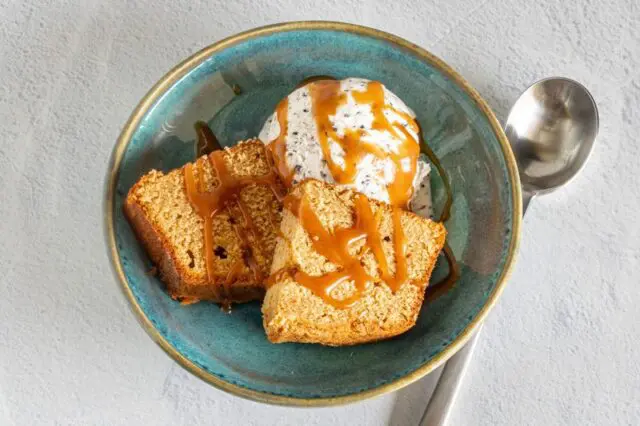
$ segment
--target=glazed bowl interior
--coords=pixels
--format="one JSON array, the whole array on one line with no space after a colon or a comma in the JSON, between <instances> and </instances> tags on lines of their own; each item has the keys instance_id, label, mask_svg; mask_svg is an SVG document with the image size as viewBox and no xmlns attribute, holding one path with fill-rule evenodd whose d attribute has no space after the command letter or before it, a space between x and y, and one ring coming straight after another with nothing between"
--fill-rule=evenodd
<instances>
[{"instance_id":1,"label":"glazed bowl interior","mask_svg":"<svg viewBox=\"0 0 640 426\"><path fill-rule=\"evenodd\" d=\"M503 134L488 107L466 83L437 58L401 39L370 29L344 24L314 22L285 24L244 33L207 48L174 69L147 95L126 125L114 153L108 179L107 210L107 236L116 273L126 295L143 326L160 345L183 366L214 385L238 395L266 402L308 405L347 402L393 390L423 376L457 351L497 299L514 258L520 219L519 184L515 164ZM336 348L313 345L268 343L264 331L258 302L234 306L232 314L223 313L216 304L206 302L184 307L167 296L159 279L148 273L152 266L122 212L123 199L137 179L152 168L167 171L194 159L194 121L207 120L224 146L256 135L278 101L290 92L302 79L315 75L329 75L339 78L354 76L381 81L414 109L426 139L440 159L451 180L454 199L451 218L445 223L449 233L448 241L461 266L461 278L449 292L424 304L416 326L405 334L390 340L357 346ZM436 212L446 200L441 179L433 172L432 183ZM436 282L448 273L446 263L441 258L431 282Z\"/></svg>"}]
</instances>

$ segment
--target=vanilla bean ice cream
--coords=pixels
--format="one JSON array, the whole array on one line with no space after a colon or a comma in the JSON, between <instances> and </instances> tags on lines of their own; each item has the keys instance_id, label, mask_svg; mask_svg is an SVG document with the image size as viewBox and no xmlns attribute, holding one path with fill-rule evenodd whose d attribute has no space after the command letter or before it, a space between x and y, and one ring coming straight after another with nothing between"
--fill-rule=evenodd
<instances>
[{"instance_id":1,"label":"vanilla bean ice cream","mask_svg":"<svg viewBox=\"0 0 640 426\"><path fill-rule=\"evenodd\" d=\"M351 78L340 81L332 80L314 81L296 89L287 98L283 99L264 125L259 138L271 148L276 166L286 183L293 185L306 178L315 178L353 188L371 198L394 205L409 206L414 212L423 216L430 216L432 212L429 179L430 167L425 158L420 155L419 138L419 128L413 111L398 97L379 82L355 78Z\"/></svg>"}]
</instances>

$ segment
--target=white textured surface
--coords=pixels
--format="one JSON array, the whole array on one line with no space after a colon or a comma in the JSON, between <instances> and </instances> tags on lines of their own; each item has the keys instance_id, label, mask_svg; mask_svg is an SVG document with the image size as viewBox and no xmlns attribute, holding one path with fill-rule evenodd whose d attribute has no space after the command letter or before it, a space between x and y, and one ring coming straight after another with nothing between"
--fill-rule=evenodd
<instances>
[{"instance_id":1,"label":"white textured surface","mask_svg":"<svg viewBox=\"0 0 640 426\"><path fill-rule=\"evenodd\" d=\"M455 0L438 2L394 1L305 1L297 7L279 0L197 1L85 1L5 0L0 2L0 329L0 424L142 424L167 425L334 424L413 425L419 420L428 380L402 391L349 407L307 410L265 406L227 396L185 373L158 349L135 322L113 280L105 253L102 232L102 188L107 159L122 124L147 89L178 61L210 42L257 25L295 19L339 19L377 27L400 35L433 51L454 66L485 96L501 119L524 86L541 77L560 73L580 80L591 90L600 107L601 133L591 161L574 183L562 192L534 201L525 220L519 262L501 301L489 318L453 417L451 425L640 424L640 284L640 173L640 144L636 137L640 124L640 8L636 0L605 1Z\"/></svg>"}]
</instances>

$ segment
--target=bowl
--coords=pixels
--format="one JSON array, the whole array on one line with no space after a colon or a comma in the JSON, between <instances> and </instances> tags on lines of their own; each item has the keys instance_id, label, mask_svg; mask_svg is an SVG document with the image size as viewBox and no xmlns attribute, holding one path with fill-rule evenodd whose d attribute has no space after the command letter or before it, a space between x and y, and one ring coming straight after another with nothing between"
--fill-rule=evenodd
<instances>
[{"instance_id":1,"label":"bowl","mask_svg":"<svg viewBox=\"0 0 640 426\"><path fill-rule=\"evenodd\" d=\"M497 301L514 261L521 222L521 196L516 164L505 135L489 107L476 91L444 62L418 46L388 33L350 24L317 21L284 23L252 30L210 45L175 67L152 88L135 109L117 141L108 170L105 208L106 236L115 275L138 320L151 337L180 365L214 386L238 396L269 403L295 405L330 405L356 401L400 388L429 373L459 350ZM386 341L350 347L268 343L263 329L259 303L237 305L229 315L212 302L183 306L168 297L160 281L148 272L153 267L122 213L123 199L136 180L152 168L167 171L194 159L194 121L207 120L224 146L257 135L262 125L279 100L289 93L302 79L315 75L329 75L340 78L352 76L378 80L402 98L416 113L426 139L448 172L453 191L452 215L446 223L449 234L448 241L460 264L461 277L448 292L423 304L416 326L405 334ZM441 179L433 172L432 188L436 210L446 201ZM440 258L432 283L447 274L447 264Z\"/></svg>"}]
</instances>

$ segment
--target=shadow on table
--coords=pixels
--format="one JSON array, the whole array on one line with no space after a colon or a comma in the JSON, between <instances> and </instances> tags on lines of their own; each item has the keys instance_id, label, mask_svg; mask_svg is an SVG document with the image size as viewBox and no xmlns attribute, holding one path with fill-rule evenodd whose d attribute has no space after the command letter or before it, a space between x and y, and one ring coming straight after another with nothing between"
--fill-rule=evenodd
<instances>
[{"instance_id":1,"label":"shadow on table","mask_svg":"<svg viewBox=\"0 0 640 426\"><path fill-rule=\"evenodd\" d=\"M442 367L438 367L435 371L418 381L400 390L396 394L396 398L393 409L388 422L389 426L414 426L418 425L428 401L436 385L441 373Z\"/></svg>"}]
</instances>

